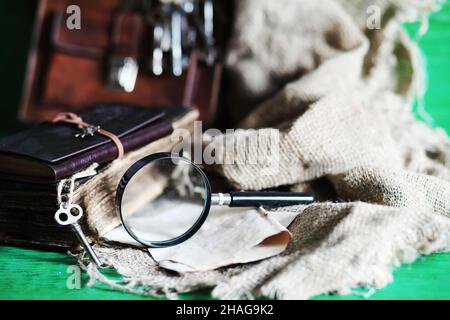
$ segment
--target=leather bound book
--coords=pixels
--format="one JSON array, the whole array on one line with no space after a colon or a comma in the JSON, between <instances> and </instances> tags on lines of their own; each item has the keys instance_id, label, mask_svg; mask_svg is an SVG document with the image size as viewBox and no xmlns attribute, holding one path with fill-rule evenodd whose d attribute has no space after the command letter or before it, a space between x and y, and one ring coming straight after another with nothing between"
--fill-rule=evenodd
<instances>
[{"instance_id":1,"label":"leather bound book","mask_svg":"<svg viewBox=\"0 0 450 320\"><path fill-rule=\"evenodd\" d=\"M94 162L101 164L111 161L117 157L118 151L116 146L111 139L97 133L92 135L82 136L83 132L73 124L62 122L55 123L45 122L31 128L0 140L0 174L7 176L14 177L14 180L56 181L69 176L87 167ZM188 109L182 107L162 108L143 108L120 104L102 104L77 113L85 122L114 133L120 140L126 153L171 133L173 120L188 112Z\"/></svg>"}]
</instances>

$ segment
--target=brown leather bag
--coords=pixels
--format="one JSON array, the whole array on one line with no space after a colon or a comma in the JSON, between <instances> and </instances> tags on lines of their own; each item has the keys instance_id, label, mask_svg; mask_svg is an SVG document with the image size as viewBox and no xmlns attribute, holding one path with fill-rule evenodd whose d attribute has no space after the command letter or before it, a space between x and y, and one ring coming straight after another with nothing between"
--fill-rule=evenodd
<instances>
[{"instance_id":1,"label":"brown leather bag","mask_svg":"<svg viewBox=\"0 0 450 320\"><path fill-rule=\"evenodd\" d=\"M76 111L98 103L126 103L143 106L168 106L181 105L197 108L200 112L201 119L207 122L213 119L217 105L222 71L221 63L208 66L199 62L195 50L191 55L191 62L187 70L179 77L167 73L156 77L147 66L151 53L150 47L152 38L151 28L142 16L134 13L124 14L118 12L120 0L41 0L38 7L35 28L20 112L21 119L26 122L39 122L60 111ZM130 92L115 89L108 85L106 68L109 60L116 56L131 56L139 62L139 72L134 90ZM67 7L74 4L81 8L81 29L70 30L66 25Z\"/></svg>"}]
</instances>

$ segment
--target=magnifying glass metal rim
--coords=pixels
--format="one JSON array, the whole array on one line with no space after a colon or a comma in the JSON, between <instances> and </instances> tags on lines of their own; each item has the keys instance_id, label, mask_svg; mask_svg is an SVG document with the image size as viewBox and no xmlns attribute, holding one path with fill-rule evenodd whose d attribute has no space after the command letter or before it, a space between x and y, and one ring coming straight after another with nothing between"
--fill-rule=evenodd
<instances>
[{"instance_id":1,"label":"magnifying glass metal rim","mask_svg":"<svg viewBox=\"0 0 450 320\"><path fill-rule=\"evenodd\" d=\"M211 188L207 177L201 168L188 159L172 153L156 153L145 157L133 164L125 173L122 177L118 186L116 196L116 205L119 211L119 215L123 226L133 239L149 248L163 248L177 245L185 241L194 235L198 231L205 221L209 213L211 205ZM184 233L172 239L161 241L145 241L136 236L132 230L126 224L123 217L121 205L123 195L126 187L129 182L138 171L148 164L156 160L160 160L165 158L186 161L194 167L201 175L206 187L207 195L202 213L194 224Z\"/></svg>"}]
</instances>

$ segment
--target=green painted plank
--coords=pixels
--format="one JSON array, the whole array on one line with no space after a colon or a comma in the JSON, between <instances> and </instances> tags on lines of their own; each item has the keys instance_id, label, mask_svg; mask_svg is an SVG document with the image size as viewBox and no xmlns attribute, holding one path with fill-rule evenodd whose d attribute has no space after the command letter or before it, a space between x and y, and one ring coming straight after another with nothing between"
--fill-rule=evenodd
<instances>
[{"instance_id":1,"label":"green painted plank","mask_svg":"<svg viewBox=\"0 0 450 320\"><path fill-rule=\"evenodd\" d=\"M104 285L98 285L94 288L86 287L88 278L85 274L81 273L81 289L75 289L67 285L67 282L72 283L69 277L73 274L73 270L67 268L74 265L75 260L67 255L62 253L57 253L9 247L0 247L0 299L132 299L136 300L147 299L155 299L148 297L116 291ZM208 298L209 294L206 292L181 296L185 299L190 298ZM108 276L113 279L118 279L118 276L109 271Z\"/></svg>"}]
</instances>

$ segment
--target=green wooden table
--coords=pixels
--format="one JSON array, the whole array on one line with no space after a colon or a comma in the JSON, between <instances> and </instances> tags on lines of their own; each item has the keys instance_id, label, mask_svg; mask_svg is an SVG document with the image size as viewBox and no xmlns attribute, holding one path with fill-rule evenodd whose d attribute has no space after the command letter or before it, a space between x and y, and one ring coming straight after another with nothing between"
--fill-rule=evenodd
<instances>
[{"instance_id":1,"label":"green wooden table","mask_svg":"<svg viewBox=\"0 0 450 320\"><path fill-rule=\"evenodd\" d=\"M64 254L8 247L0 247L0 299L151 299L151 298L114 291L105 286L101 285L94 288L86 287L87 278L83 275L81 289L68 289L66 283L72 273L68 266L74 265L74 260ZM16 117L30 33L31 25L33 2L25 0L12 1L0 0L0 38L4 46L0 52L0 92L2 92L2 108L0 120L0 135L19 128ZM447 3L442 11L431 16L430 31L419 42L427 57L429 76L429 89L426 96L426 109L435 119L435 125L445 128L450 134L450 5ZM394 273L394 282L372 295L369 299L450 299L450 253L440 253L420 258L414 263L397 268ZM206 290L181 296L184 299L201 298L205 299L211 297ZM321 296L314 299L364 299L359 296ZM410 33L414 34L418 26L414 24L405 26Z\"/></svg>"}]
</instances>

